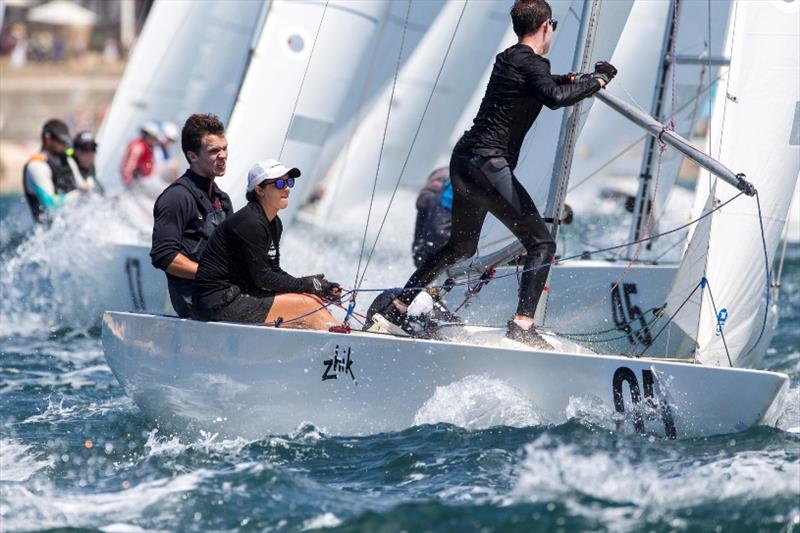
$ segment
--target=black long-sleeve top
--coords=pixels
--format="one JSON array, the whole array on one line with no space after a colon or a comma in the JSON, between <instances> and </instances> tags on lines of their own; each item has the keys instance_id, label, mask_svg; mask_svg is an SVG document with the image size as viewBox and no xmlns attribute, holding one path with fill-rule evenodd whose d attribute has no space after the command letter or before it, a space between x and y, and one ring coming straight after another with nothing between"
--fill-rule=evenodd
<instances>
[{"instance_id":1,"label":"black long-sleeve top","mask_svg":"<svg viewBox=\"0 0 800 533\"><path fill-rule=\"evenodd\" d=\"M466 131L455 147L455 152L486 156L506 158L512 170L516 167L521 147L525 136L540 112L543 105L553 109L572 105L600 90L600 83L593 79L571 83L567 76L551 75L549 60L536 54L529 46L519 43L497 55L487 89L472 127Z\"/></svg>"},{"instance_id":2,"label":"black long-sleeve top","mask_svg":"<svg viewBox=\"0 0 800 533\"><path fill-rule=\"evenodd\" d=\"M222 300L226 291L232 287L237 287L241 292L258 296L266 296L278 293L300 293L314 291L311 279L294 277L281 269L279 245L282 232L282 223L277 215L272 221L268 220L261 206L256 202L250 202L226 220L219 226L208 244L200 260L195 282L194 297L196 302L199 297L207 302L212 301L217 297Z\"/></svg>"},{"instance_id":3,"label":"black long-sleeve top","mask_svg":"<svg viewBox=\"0 0 800 533\"><path fill-rule=\"evenodd\" d=\"M188 169L185 174L164 190L156 201L154 207L154 224L150 256L153 266L166 271L179 252L197 263L216 224L208 224L209 215L213 218L216 211L223 216L215 216L219 221L233 213L230 197L208 179ZM168 272L167 277L172 277Z\"/></svg>"}]
</instances>

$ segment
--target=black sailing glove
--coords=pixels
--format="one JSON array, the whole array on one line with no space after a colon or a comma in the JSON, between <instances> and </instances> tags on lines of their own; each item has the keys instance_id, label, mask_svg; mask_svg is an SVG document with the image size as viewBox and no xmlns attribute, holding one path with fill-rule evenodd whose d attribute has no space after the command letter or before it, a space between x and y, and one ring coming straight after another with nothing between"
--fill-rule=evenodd
<instances>
[{"instance_id":1,"label":"black sailing glove","mask_svg":"<svg viewBox=\"0 0 800 533\"><path fill-rule=\"evenodd\" d=\"M328 300L338 300L341 296L341 288L339 284L334 282L331 282L325 279L324 274L309 277L313 286L313 293L318 296Z\"/></svg>"},{"instance_id":2,"label":"black sailing glove","mask_svg":"<svg viewBox=\"0 0 800 533\"><path fill-rule=\"evenodd\" d=\"M591 77L603 79L606 85L615 77L618 71L613 65L605 61L600 61L595 64L595 71Z\"/></svg>"}]
</instances>

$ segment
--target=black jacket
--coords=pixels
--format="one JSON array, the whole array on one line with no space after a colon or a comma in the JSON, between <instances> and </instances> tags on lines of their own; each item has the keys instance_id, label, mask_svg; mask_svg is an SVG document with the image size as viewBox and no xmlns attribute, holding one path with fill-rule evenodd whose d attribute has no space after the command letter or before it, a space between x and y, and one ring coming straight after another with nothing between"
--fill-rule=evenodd
<instances>
[{"instance_id":1,"label":"black jacket","mask_svg":"<svg viewBox=\"0 0 800 533\"><path fill-rule=\"evenodd\" d=\"M198 262L214 230L233 210L229 196L214 185L210 196L209 191L210 179L198 175L188 169L185 174L164 190L155 202L154 209L154 224L150 256L153 266L166 271L179 252L194 261ZM190 316L191 309L192 281L176 277L166 272L171 301L176 312L182 317Z\"/></svg>"},{"instance_id":2,"label":"black jacket","mask_svg":"<svg viewBox=\"0 0 800 533\"><path fill-rule=\"evenodd\" d=\"M281 269L279 244L282 233L282 223L277 216L270 222L258 202L250 202L221 224L211 239L200 261L194 289L195 302L202 299L204 307L211 309L227 304L241 292L257 296L269 296L278 293L292 293L313 292L313 282L307 278L295 278Z\"/></svg>"},{"instance_id":3,"label":"black jacket","mask_svg":"<svg viewBox=\"0 0 800 533\"><path fill-rule=\"evenodd\" d=\"M520 150L525 136L540 112L543 105L551 109L569 106L597 92L601 85L593 79L571 84L567 76L551 75L549 60L534 53L529 46L519 43L497 55L488 86L477 115L470 130L466 131L455 147L455 152L490 157L506 157L512 171L516 166Z\"/></svg>"}]
</instances>

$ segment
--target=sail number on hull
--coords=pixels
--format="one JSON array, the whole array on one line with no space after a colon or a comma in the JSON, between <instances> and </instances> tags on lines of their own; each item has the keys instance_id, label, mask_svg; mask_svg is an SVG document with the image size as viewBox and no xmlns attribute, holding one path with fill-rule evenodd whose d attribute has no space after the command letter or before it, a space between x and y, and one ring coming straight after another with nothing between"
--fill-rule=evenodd
<instances>
[{"instance_id":1,"label":"sail number on hull","mask_svg":"<svg viewBox=\"0 0 800 533\"><path fill-rule=\"evenodd\" d=\"M625 415L629 407L636 433L645 434L645 420L656 420L659 414L664 426L665 436L670 439L675 439L677 435L671 408L662 394L655 395L656 385L653 372L648 369L642 369L642 389L634 371L627 367L620 367L614 372L612 380L612 391L614 406L617 413ZM626 406L623 384L627 384L630 395L631 404ZM617 430L621 432L624 428L624 420L617 420Z\"/></svg>"},{"instance_id":2,"label":"sail number on hull","mask_svg":"<svg viewBox=\"0 0 800 533\"><path fill-rule=\"evenodd\" d=\"M630 344L635 345L649 346L652 342L652 338L647 321L639 306L631 302L631 295L638 293L636 283L616 283L611 286L612 291L611 296L612 318L617 329L626 334ZM632 324L638 321L640 326L636 331Z\"/></svg>"}]
</instances>

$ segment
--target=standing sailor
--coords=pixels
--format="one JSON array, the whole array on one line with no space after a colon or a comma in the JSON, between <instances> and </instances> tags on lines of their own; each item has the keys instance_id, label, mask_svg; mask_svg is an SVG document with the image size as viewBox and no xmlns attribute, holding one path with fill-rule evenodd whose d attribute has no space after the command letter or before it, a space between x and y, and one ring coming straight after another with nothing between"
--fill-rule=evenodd
<instances>
[{"instance_id":1,"label":"standing sailor","mask_svg":"<svg viewBox=\"0 0 800 533\"><path fill-rule=\"evenodd\" d=\"M80 192L91 189L91 184L83 180L75 162L67 153L71 140L68 128L64 122L58 119L50 119L44 124L41 135L41 150L32 156L23 168L23 181L24 193L35 222L44 224L49 218L49 212L59 207Z\"/></svg>"},{"instance_id":2,"label":"standing sailor","mask_svg":"<svg viewBox=\"0 0 800 533\"><path fill-rule=\"evenodd\" d=\"M229 196L218 188L214 182L215 178L225 174L228 147L223 123L214 114L193 114L187 120L181 133L182 150L189 163L189 169L161 193L154 206L154 223L151 253L152 265L166 272L171 303L178 316L185 318L191 316L192 292L200 257L216 227L233 211Z\"/></svg>"},{"instance_id":3,"label":"standing sailor","mask_svg":"<svg viewBox=\"0 0 800 533\"><path fill-rule=\"evenodd\" d=\"M557 26L548 3L543 0L516 0L511 10L513 28L519 39L518 43L497 55L485 95L473 124L455 146L450 163L450 178L453 186L452 229L448 244L425 261L410 278L401 294L381 312L383 326L393 333L403 335L416 334L407 314L408 306L420 291L453 264L476 253L482 226L487 214L491 213L521 241L526 251L516 314L508 324L507 337L537 348L548 347L533 325L535 310L546 281L556 245L531 197L513 174L524 138L544 105L553 110L572 105L598 91L614 77L617 69L605 62L597 62L594 73L577 78L573 75L551 75L549 59L542 57L549 52L553 34Z\"/></svg>"}]
</instances>

